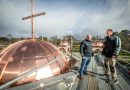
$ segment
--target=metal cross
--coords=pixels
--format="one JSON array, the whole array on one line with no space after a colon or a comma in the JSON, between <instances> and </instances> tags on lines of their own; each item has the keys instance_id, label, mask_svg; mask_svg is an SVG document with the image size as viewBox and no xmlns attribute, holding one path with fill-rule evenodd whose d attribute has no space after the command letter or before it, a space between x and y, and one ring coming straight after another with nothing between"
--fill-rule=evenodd
<instances>
[{"instance_id":1,"label":"metal cross","mask_svg":"<svg viewBox=\"0 0 130 90\"><path fill-rule=\"evenodd\" d=\"M41 16L41 15L45 15L47 13L43 12L35 14L34 14L33 10L34 6L34 0L31 0L31 15L26 17L23 17L22 20L31 19L31 23L32 31L32 39L33 41L35 37L34 32L34 17Z\"/></svg>"}]
</instances>

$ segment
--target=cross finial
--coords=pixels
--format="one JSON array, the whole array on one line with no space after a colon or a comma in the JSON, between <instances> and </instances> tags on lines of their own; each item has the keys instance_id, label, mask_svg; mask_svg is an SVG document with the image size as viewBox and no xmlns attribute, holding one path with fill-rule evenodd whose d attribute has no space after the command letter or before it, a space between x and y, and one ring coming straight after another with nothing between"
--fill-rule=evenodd
<instances>
[{"instance_id":1,"label":"cross finial","mask_svg":"<svg viewBox=\"0 0 130 90\"><path fill-rule=\"evenodd\" d=\"M35 38L35 35L34 32L35 34L34 29L34 17L41 16L41 15L45 15L45 12L34 14L34 10L33 12L34 8L34 0L31 0L31 15L26 17L22 18L22 20L29 19L31 18L31 22L32 34L32 40L36 39Z\"/></svg>"}]
</instances>

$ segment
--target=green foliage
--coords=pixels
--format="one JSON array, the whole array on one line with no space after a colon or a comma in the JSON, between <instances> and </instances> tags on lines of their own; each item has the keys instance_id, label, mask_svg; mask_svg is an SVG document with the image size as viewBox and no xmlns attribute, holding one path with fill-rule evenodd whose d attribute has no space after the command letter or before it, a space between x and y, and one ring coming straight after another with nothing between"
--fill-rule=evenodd
<instances>
[{"instance_id":1,"label":"green foliage","mask_svg":"<svg viewBox=\"0 0 130 90\"><path fill-rule=\"evenodd\" d=\"M124 49L130 51L130 35L127 35L128 30L122 30L120 33L116 32L114 33L121 38L122 44L122 49Z\"/></svg>"},{"instance_id":2,"label":"green foliage","mask_svg":"<svg viewBox=\"0 0 130 90\"><path fill-rule=\"evenodd\" d=\"M40 37L36 39L41 40L48 41L48 39L49 38L45 37L40 36Z\"/></svg>"},{"instance_id":3,"label":"green foliage","mask_svg":"<svg viewBox=\"0 0 130 90\"><path fill-rule=\"evenodd\" d=\"M130 53L128 53L121 51L119 54L119 56L130 56Z\"/></svg>"},{"instance_id":4,"label":"green foliage","mask_svg":"<svg viewBox=\"0 0 130 90\"><path fill-rule=\"evenodd\" d=\"M51 39L51 41L56 41L61 39L56 36L52 36Z\"/></svg>"},{"instance_id":5,"label":"green foliage","mask_svg":"<svg viewBox=\"0 0 130 90\"><path fill-rule=\"evenodd\" d=\"M0 44L5 44L12 43L16 42L20 40L20 38L14 38L14 37L10 39L9 39L6 37L0 37Z\"/></svg>"},{"instance_id":6,"label":"green foliage","mask_svg":"<svg viewBox=\"0 0 130 90\"><path fill-rule=\"evenodd\" d=\"M79 50L80 46L78 42L77 46L75 43L73 46L73 52L79 52Z\"/></svg>"},{"instance_id":7,"label":"green foliage","mask_svg":"<svg viewBox=\"0 0 130 90\"><path fill-rule=\"evenodd\" d=\"M72 41L77 41L77 39L72 35L67 35L63 37L65 38L69 41L71 41L72 38Z\"/></svg>"},{"instance_id":8,"label":"green foliage","mask_svg":"<svg viewBox=\"0 0 130 90\"><path fill-rule=\"evenodd\" d=\"M122 60L119 60L117 61L123 65L126 65L127 63Z\"/></svg>"},{"instance_id":9,"label":"green foliage","mask_svg":"<svg viewBox=\"0 0 130 90\"><path fill-rule=\"evenodd\" d=\"M0 44L3 45L7 45L9 41L10 43L10 40L6 37L0 37Z\"/></svg>"},{"instance_id":10,"label":"green foliage","mask_svg":"<svg viewBox=\"0 0 130 90\"><path fill-rule=\"evenodd\" d=\"M92 39L93 41L97 39L94 35Z\"/></svg>"}]
</instances>

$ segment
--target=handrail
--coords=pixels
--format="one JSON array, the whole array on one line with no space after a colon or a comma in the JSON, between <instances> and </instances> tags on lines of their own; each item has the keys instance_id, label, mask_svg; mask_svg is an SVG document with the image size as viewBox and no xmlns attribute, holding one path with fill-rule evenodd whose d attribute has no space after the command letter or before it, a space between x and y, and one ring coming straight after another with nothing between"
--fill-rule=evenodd
<instances>
[{"instance_id":1,"label":"handrail","mask_svg":"<svg viewBox=\"0 0 130 90\"><path fill-rule=\"evenodd\" d=\"M125 61L125 59L124 59L120 57L121 58L116 58L119 60L121 60L125 62L126 64L127 62L127 66L129 64L130 64L129 62ZM124 50L122 49L121 51L128 53L130 53L130 51ZM125 66L126 66L126 65L125 65Z\"/></svg>"},{"instance_id":2,"label":"handrail","mask_svg":"<svg viewBox=\"0 0 130 90\"><path fill-rule=\"evenodd\" d=\"M123 71L128 76L128 72L130 71L125 67L130 64L130 63L124 60L123 58L117 58L118 60L121 60L124 61L126 63L126 65L123 65L119 61L117 61L118 64L122 69L125 70ZM125 53L130 53L130 51L124 50L122 49L121 51L125 52ZM125 71L125 72L124 71ZM127 73L126 73L127 72Z\"/></svg>"},{"instance_id":3,"label":"handrail","mask_svg":"<svg viewBox=\"0 0 130 90\"><path fill-rule=\"evenodd\" d=\"M120 61L121 60L128 64L129 64L129 62L124 60L123 58L118 58L116 59Z\"/></svg>"},{"instance_id":4,"label":"handrail","mask_svg":"<svg viewBox=\"0 0 130 90\"><path fill-rule=\"evenodd\" d=\"M129 72L128 69L125 68L125 66L122 65L117 59L117 63L119 65L119 67L121 67L123 70L125 70L123 71L125 73L125 75L127 75L129 77L128 73ZM98 59L100 55L98 54L97 56L98 56ZM125 71L125 72L124 71Z\"/></svg>"},{"instance_id":5,"label":"handrail","mask_svg":"<svg viewBox=\"0 0 130 90\"><path fill-rule=\"evenodd\" d=\"M121 58L116 58L119 60L121 60L128 64L130 64L129 62L125 61L125 59L124 59L120 57ZM121 51L128 53L130 53L130 51L124 50L122 49Z\"/></svg>"},{"instance_id":6,"label":"handrail","mask_svg":"<svg viewBox=\"0 0 130 90\"><path fill-rule=\"evenodd\" d=\"M120 51L123 51L127 53L130 53L130 51L124 50L123 49Z\"/></svg>"},{"instance_id":7,"label":"handrail","mask_svg":"<svg viewBox=\"0 0 130 90\"><path fill-rule=\"evenodd\" d=\"M29 75L30 74L31 74L44 67L58 60L59 59L56 58L52 59L52 61L48 62L37 67L23 74L12 80L7 82L7 83L4 84L0 86L0 90L3 89L17 81Z\"/></svg>"},{"instance_id":8,"label":"handrail","mask_svg":"<svg viewBox=\"0 0 130 90\"><path fill-rule=\"evenodd\" d=\"M128 76L126 77L130 77L128 74L129 74L129 70L127 69L126 68L126 67L121 64L117 61L118 65L123 69L122 72L126 75Z\"/></svg>"}]
</instances>

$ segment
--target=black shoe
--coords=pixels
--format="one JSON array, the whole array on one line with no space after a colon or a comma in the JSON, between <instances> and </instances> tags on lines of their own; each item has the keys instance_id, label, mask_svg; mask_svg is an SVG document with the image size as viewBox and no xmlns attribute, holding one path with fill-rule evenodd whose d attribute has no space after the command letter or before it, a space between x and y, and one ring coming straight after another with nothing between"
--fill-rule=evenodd
<instances>
[{"instance_id":1,"label":"black shoe","mask_svg":"<svg viewBox=\"0 0 130 90\"><path fill-rule=\"evenodd\" d=\"M117 79L113 80L114 85L115 84L119 83L118 82Z\"/></svg>"},{"instance_id":2,"label":"black shoe","mask_svg":"<svg viewBox=\"0 0 130 90\"><path fill-rule=\"evenodd\" d=\"M76 76L80 79L83 79L83 76L81 75Z\"/></svg>"},{"instance_id":3,"label":"black shoe","mask_svg":"<svg viewBox=\"0 0 130 90\"><path fill-rule=\"evenodd\" d=\"M111 83L111 76L109 74L105 74L107 78L108 83Z\"/></svg>"},{"instance_id":4,"label":"black shoe","mask_svg":"<svg viewBox=\"0 0 130 90\"><path fill-rule=\"evenodd\" d=\"M87 72L82 73L85 75L87 75Z\"/></svg>"}]
</instances>

